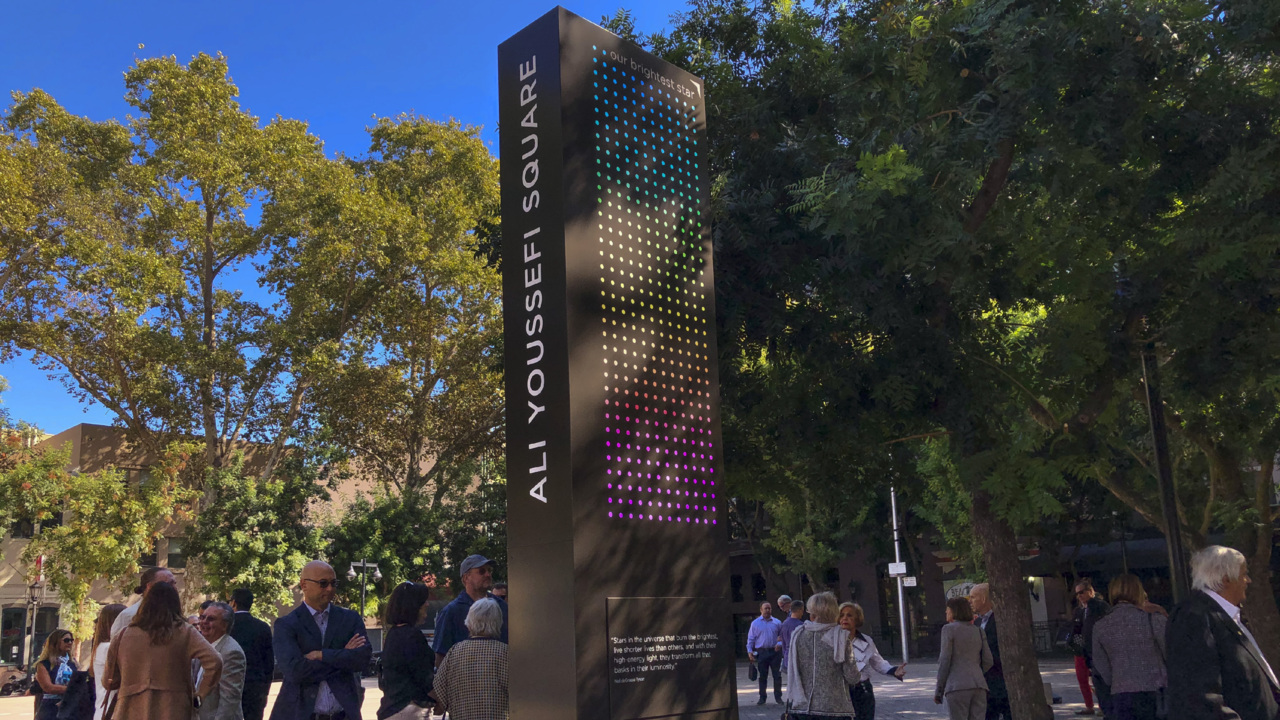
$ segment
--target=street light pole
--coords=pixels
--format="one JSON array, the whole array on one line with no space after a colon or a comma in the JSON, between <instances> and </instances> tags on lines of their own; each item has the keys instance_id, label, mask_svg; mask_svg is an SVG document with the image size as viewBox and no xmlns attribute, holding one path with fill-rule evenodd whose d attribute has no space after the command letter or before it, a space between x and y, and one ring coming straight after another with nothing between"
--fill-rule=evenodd
<instances>
[{"instance_id":1,"label":"street light pole","mask_svg":"<svg viewBox=\"0 0 1280 720\"><path fill-rule=\"evenodd\" d=\"M366 575L369 568L374 568L374 578L375 582L381 580L382 576L378 567L377 563L370 563L363 557L361 561L352 563L347 576L349 580L354 580L356 576L356 566L361 568L360 576L361 580L361 595L360 614L363 619L365 615L365 611L367 588Z\"/></svg>"},{"instance_id":2,"label":"street light pole","mask_svg":"<svg viewBox=\"0 0 1280 720\"><path fill-rule=\"evenodd\" d=\"M909 662L907 619L905 603L904 581L902 575L896 576L898 596L898 605L901 633L901 644L903 664ZM896 505L896 489L891 484L891 506L894 541L895 563L901 563L900 535Z\"/></svg>"}]
</instances>

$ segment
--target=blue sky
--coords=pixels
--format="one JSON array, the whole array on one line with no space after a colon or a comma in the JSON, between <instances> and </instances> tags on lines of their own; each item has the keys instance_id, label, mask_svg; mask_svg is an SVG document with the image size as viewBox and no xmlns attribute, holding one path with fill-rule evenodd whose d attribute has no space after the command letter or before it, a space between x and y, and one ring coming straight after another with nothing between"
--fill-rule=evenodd
<instances>
[{"instance_id":1,"label":"blue sky","mask_svg":"<svg viewBox=\"0 0 1280 720\"><path fill-rule=\"evenodd\" d=\"M71 112L98 120L114 118L124 121L129 109L123 98L122 74L137 58L174 54L183 62L198 52L225 54L243 106L264 120L278 115L307 121L330 153L361 154L368 148L364 130L374 116L391 116L410 111L435 119L453 118L485 128L484 136L496 155L496 45L553 7L551 3L492 0L465 2L428 0L372 3L194 2L181 1L112 3L47 1L10 4L6 9L6 34L0 46L0 88L7 92L42 87ZM53 433L82 422L111 423L111 415L97 405L83 405L57 381L22 357L0 367L10 387L0 399L13 415ZM584 0L565 7L595 22L624 6L633 11L638 31L653 32L669 27L670 16L684 8L684 0L647 0L636 2Z\"/></svg>"}]
</instances>

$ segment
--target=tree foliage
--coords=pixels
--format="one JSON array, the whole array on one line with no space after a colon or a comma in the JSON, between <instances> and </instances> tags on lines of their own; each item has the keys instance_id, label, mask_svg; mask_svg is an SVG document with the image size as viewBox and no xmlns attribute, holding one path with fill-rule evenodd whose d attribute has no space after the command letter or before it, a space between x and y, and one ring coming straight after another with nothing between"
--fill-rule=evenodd
<instances>
[{"instance_id":1,"label":"tree foliage","mask_svg":"<svg viewBox=\"0 0 1280 720\"><path fill-rule=\"evenodd\" d=\"M454 592L461 591L458 569L466 556L479 553L496 562L500 575L506 566L505 502L506 486L502 463L485 461L467 463L446 476L449 489L438 502L416 488L397 492L384 488L353 502L343 515L325 531L328 541L326 556L342 578L353 562L365 561L377 564L383 578L373 581L372 571L341 587L340 596L348 607L357 607L361 600L361 582L365 590L366 613L371 617L381 612L383 603L397 584L404 581L423 582L432 587Z\"/></svg>"},{"instance_id":2,"label":"tree foliage","mask_svg":"<svg viewBox=\"0 0 1280 720\"><path fill-rule=\"evenodd\" d=\"M424 275L436 249L422 239L425 220L415 215L414 198L381 191L381 179L342 159L330 159L303 122L277 118L265 124L241 107L224 58L200 54L184 66L171 57L141 59L125 74L126 98L139 114L126 125L74 117L43 92L17 93L2 126L11 163L49 164L52 179L15 184L11 189L21 224L5 225L6 267L24 267L21 284L8 283L3 342L25 349L83 398L103 404L143 447L158 453L171 433L202 437L209 466L223 466L242 440L274 448L261 476L270 477L302 420L309 393L347 351L361 324L392 287ZM234 279L238 272L254 275L249 284Z\"/></svg>"},{"instance_id":3,"label":"tree foliage","mask_svg":"<svg viewBox=\"0 0 1280 720\"><path fill-rule=\"evenodd\" d=\"M318 383L310 399L319 421L364 471L395 490L423 492L432 507L449 487L439 478L446 469L501 447L502 426L500 277L484 257L476 228L496 222L498 199L497 166L474 128L406 116L394 121L383 119L372 130L369 158L354 164L381 196L407 213L405 232L412 232L423 259L413 276L388 286L354 336L348 352L336 357L332 370Z\"/></svg>"},{"instance_id":4,"label":"tree foliage","mask_svg":"<svg viewBox=\"0 0 1280 720\"><path fill-rule=\"evenodd\" d=\"M1227 419L1269 387L1274 341L1278 193L1274 9L1250 2L1225 8L1199 2L925 2L780 4L706 0L695 3L674 32L654 39L654 48L706 78L713 183L724 367L762 351L792 363L839 409L807 433L820 437L847 434L865 446L933 436L935 460L915 466L970 496L969 518L1010 637L1014 714L1035 718L1041 710L1017 554L1017 533L1064 513L1072 484L1103 479L1137 505L1150 505L1150 459L1135 442L1133 397L1141 394L1140 354L1155 341L1169 378L1171 406L1188 399L1215 419L1202 425L1234 429L1208 438L1221 451L1212 485L1247 501L1251 484L1233 479L1248 457L1272 457L1255 428ZM805 485L822 486L821 464L810 460L797 475ZM787 397L763 396L759 402L787 407ZM860 463L860 447L847 447L843 456ZM804 457L784 444L767 452Z\"/></svg>"},{"instance_id":5,"label":"tree foliage","mask_svg":"<svg viewBox=\"0 0 1280 720\"><path fill-rule=\"evenodd\" d=\"M206 469L205 492L215 496L199 513L188 532L186 553L198 559L205 593L227 598L234 589L248 587L264 608L291 605L293 597L289 589L295 585L302 567L317 556L322 545L320 533L311 516L315 503L329 501L328 488L334 483L330 476L341 466L323 464L324 458L306 457L302 448L287 457L273 476L266 478L245 469L244 455L233 455L228 466Z\"/></svg>"},{"instance_id":6,"label":"tree foliage","mask_svg":"<svg viewBox=\"0 0 1280 720\"><path fill-rule=\"evenodd\" d=\"M34 567L36 558L43 557L43 574L62 599L62 612L79 637L88 637L98 608L87 598L94 582L100 580L112 583L132 582L139 569L137 560L152 550L156 540L170 524L187 520L197 495L179 480L185 459L181 450L169 453L141 481L131 481L114 469L90 473L68 473L65 469L70 451L49 452L50 459L61 463L46 501L62 508L62 522L41 526L23 552L23 559L29 568Z\"/></svg>"}]
</instances>

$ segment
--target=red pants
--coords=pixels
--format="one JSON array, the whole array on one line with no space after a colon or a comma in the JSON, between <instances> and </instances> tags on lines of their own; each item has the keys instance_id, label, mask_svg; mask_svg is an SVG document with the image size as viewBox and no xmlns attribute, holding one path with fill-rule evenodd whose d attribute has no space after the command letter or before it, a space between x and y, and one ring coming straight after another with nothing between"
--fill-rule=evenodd
<instances>
[{"instance_id":1,"label":"red pants","mask_svg":"<svg viewBox=\"0 0 1280 720\"><path fill-rule=\"evenodd\" d=\"M1093 698L1090 685L1090 672L1086 663L1086 659L1082 656L1075 656L1075 669L1076 677L1086 705L1086 709L1092 711L1094 706Z\"/></svg>"}]
</instances>

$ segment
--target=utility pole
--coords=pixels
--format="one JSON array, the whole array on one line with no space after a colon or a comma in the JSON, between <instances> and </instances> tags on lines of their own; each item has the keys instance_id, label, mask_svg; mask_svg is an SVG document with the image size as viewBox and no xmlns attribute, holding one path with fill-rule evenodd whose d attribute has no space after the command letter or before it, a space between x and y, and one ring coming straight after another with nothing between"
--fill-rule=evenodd
<instances>
[{"instance_id":1,"label":"utility pole","mask_svg":"<svg viewBox=\"0 0 1280 720\"><path fill-rule=\"evenodd\" d=\"M1163 519L1165 527L1174 602L1177 603L1188 597L1190 589L1177 509L1175 490L1171 472L1164 409L1160 392L1158 361L1154 342L1149 342L1142 354L1144 377Z\"/></svg>"},{"instance_id":2,"label":"utility pole","mask_svg":"<svg viewBox=\"0 0 1280 720\"><path fill-rule=\"evenodd\" d=\"M900 574L896 576L898 596L898 605L901 633L901 645L903 664L909 662L907 619L905 603L904 577ZM891 501L892 523L894 539L895 564L901 564L900 534L896 506L896 488L891 484Z\"/></svg>"},{"instance_id":3,"label":"utility pole","mask_svg":"<svg viewBox=\"0 0 1280 720\"><path fill-rule=\"evenodd\" d=\"M352 563L347 576L349 580L353 580L357 577L356 568L357 566L361 568L360 576L361 580L361 594L360 615L362 619L365 617L365 611L367 587L366 576L368 568L374 568L374 573L373 578L376 582L381 580L382 576L378 567L377 563L369 563L363 557L361 561Z\"/></svg>"}]
</instances>

